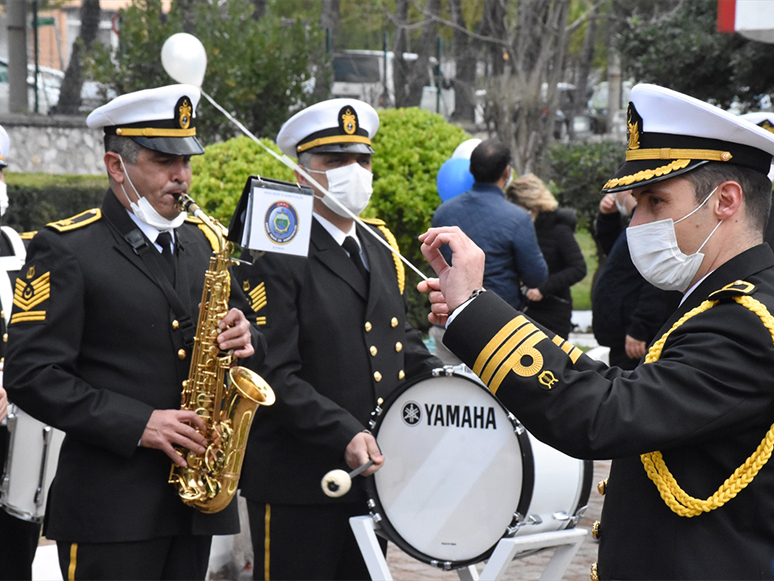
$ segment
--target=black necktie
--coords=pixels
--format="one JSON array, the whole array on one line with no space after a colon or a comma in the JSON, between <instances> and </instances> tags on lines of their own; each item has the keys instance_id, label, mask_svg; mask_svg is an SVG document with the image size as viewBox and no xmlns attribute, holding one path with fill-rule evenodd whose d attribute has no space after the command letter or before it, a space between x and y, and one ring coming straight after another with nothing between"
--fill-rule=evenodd
<instances>
[{"instance_id":1,"label":"black necktie","mask_svg":"<svg viewBox=\"0 0 774 581\"><path fill-rule=\"evenodd\" d=\"M369 274L361 259L359 246L356 240L351 236L347 236L342 245L345 250L349 253L350 258L360 274L366 282L369 280Z\"/></svg>"},{"instance_id":2,"label":"black necktie","mask_svg":"<svg viewBox=\"0 0 774 581\"><path fill-rule=\"evenodd\" d=\"M175 260L174 255L171 249L172 241L171 233L164 231L157 236L156 241L162 248L161 256L164 260L163 262L165 266L165 273L172 284L174 284L175 278Z\"/></svg>"}]
</instances>

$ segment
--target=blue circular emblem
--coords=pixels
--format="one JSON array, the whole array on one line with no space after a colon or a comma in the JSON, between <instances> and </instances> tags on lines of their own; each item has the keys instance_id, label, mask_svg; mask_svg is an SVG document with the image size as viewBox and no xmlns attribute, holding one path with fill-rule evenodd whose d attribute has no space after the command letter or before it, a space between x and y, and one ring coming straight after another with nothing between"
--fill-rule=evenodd
<instances>
[{"instance_id":1,"label":"blue circular emblem","mask_svg":"<svg viewBox=\"0 0 774 581\"><path fill-rule=\"evenodd\" d=\"M402 418L404 422L408 425L413 427L419 423L421 419L421 410L418 404L414 401L410 401L403 405L402 411L403 415Z\"/></svg>"},{"instance_id":2,"label":"blue circular emblem","mask_svg":"<svg viewBox=\"0 0 774 581\"><path fill-rule=\"evenodd\" d=\"M286 244L292 241L298 231L298 216L294 207L286 202L280 201L272 204L268 209L265 216L265 227L267 235L275 244Z\"/></svg>"}]
</instances>

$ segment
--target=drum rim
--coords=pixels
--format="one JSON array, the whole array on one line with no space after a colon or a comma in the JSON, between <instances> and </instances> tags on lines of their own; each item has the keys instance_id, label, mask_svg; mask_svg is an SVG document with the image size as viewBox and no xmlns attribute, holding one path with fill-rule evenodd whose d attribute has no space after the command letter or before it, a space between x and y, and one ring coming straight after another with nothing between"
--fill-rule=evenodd
<instances>
[{"instance_id":1,"label":"drum rim","mask_svg":"<svg viewBox=\"0 0 774 581\"><path fill-rule=\"evenodd\" d=\"M522 486L518 503L514 513L524 516L531 503L535 481L533 452L528 434L521 424L493 393L485 386L475 381L468 375L455 371L449 371L445 368L438 368L429 372L415 376L397 389L372 413L371 430L376 438L382 425L383 414L409 389L418 383L430 379L444 377L458 377L466 380L489 394L508 416L513 425L513 431L519 443L522 463ZM508 536L508 530L503 531L503 535L489 548L479 555L466 560L454 561L443 560L427 554L415 548L399 534L387 517L376 487L374 475L370 475L365 480L365 486L368 498L368 507L372 515L379 514L378 526L382 528L386 537L402 550L419 561L448 570L461 568L481 562L490 557L500 540Z\"/></svg>"}]
</instances>

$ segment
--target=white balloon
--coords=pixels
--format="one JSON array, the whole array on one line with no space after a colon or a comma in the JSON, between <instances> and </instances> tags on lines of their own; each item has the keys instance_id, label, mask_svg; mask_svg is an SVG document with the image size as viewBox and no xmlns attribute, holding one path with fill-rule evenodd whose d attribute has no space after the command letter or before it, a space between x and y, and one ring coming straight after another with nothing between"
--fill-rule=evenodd
<instances>
[{"instance_id":1,"label":"white balloon","mask_svg":"<svg viewBox=\"0 0 774 581\"><path fill-rule=\"evenodd\" d=\"M168 38L162 47L161 56L162 65L167 73L177 82L192 85L201 88L207 64L207 58L205 49L199 38L187 33L176 33Z\"/></svg>"},{"instance_id":2,"label":"white balloon","mask_svg":"<svg viewBox=\"0 0 774 581\"><path fill-rule=\"evenodd\" d=\"M456 148L451 157L454 158L461 158L470 159L471 155L473 151L483 140L477 138L473 138L463 142Z\"/></svg>"}]
</instances>

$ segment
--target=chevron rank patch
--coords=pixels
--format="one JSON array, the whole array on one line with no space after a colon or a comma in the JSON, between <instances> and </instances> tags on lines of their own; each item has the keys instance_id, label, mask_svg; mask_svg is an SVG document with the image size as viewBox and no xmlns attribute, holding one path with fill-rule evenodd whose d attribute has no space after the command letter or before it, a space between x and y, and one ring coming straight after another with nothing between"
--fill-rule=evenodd
<instances>
[{"instance_id":1,"label":"chevron rank patch","mask_svg":"<svg viewBox=\"0 0 774 581\"><path fill-rule=\"evenodd\" d=\"M43 274L35 279L35 266L30 266L24 277L21 276L16 280L14 292L14 304L19 310L12 315L10 323L13 324L23 322L41 322L45 320L46 314L46 310L33 310L50 298L50 271Z\"/></svg>"},{"instance_id":2,"label":"chevron rank patch","mask_svg":"<svg viewBox=\"0 0 774 581\"><path fill-rule=\"evenodd\" d=\"M257 313L261 310L266 307L267 303L265 287L265 283L261 282L251 291L247 292L247 296L250 303L251 308ZM266 316L256 316L256 324L260 326L265 326L267 322L266 320ZM249 283L245 282L245 284L249 286Z\"/></svg>"}]
</instances>

